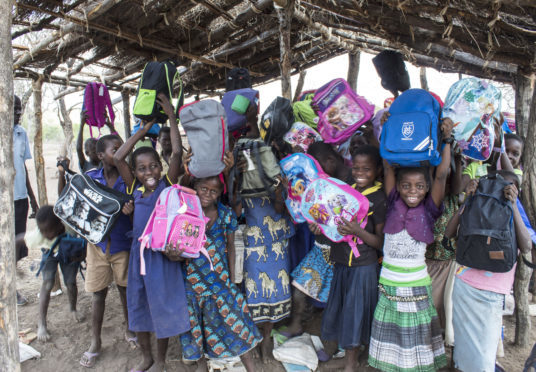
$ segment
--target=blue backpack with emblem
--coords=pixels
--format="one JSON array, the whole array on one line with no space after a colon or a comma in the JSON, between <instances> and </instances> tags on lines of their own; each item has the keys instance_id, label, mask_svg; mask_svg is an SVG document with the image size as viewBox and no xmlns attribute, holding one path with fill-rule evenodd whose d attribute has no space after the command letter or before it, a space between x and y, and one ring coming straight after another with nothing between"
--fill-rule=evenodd
<instances>
[{"instance_id":1,"label":"blue backpack with emblem","mask_svg":"<svg viewBox=\"0 0 536 372\"><path fill-rule=\"evenodd\" d=\"M437 166L441 161L441 151L440 108L439 102L428 92L422 89L409 89L396 98L389 109L390 116L383 126L380 143L380 155L393 166L404 167Z\"/></svg>"}]
</instances>

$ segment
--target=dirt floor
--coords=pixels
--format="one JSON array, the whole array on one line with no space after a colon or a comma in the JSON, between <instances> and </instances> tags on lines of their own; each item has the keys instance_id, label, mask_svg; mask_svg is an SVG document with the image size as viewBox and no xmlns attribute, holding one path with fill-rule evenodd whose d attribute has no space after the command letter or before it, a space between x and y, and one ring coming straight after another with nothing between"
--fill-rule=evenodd
<instances>
[{"instance_id":1,"label":"dirt floor","mask_svg":"<svg viewBox=\"0 0 536 372\"><path fill-rule=\"evenodd\" d=\"M22 364L22 371L60 372L65 371L85 371L86 369L79 365L80 356L88 349L91 326L91 295L85 292L82 279L79 275L78 282L79 293L78 308L85 316L85 320L78 324L69 317L68 301L66 293L51 299L48 315L48 327L53 339L45 343L35 340L30 345L41 353L41 359L27 361ZM140 359L139 350L130 348L129 344L124 340L124 322L118 294L116 288L111 288L108 295L102 334L103 350L93 371L126 371L135 366ZM19 330L30 328L37 331L38 305L37 295L41 284L41 278L36 278L35 273L38 267L41 253L31 251L29 256L20 261L18 267L18 290L30 300L26 306L18 308ZM507 371L522 371L524 362L529 354L532 346L536 341L536 330L531 330L531 346L524 348L513 346L515 323L515 317L507 315L504 319L505 331L505 357L498 360ZM49 202L53 203L57 197L56 193L57 173L55 169L55 160L59 146L48 144L45 148L45 159ZM167 360L167 371L193 371L193 367L186 366L180 361L181 357L180 345L176 336L170 342ZM317 313L307 325L307 332L314 334L319 334L321 314ZM257 364L259 371L285 371L279 362L274 361L267 365ZM318 367L320 371L336 370L321 363ZM27 161L28 171L33 174L33 161ZM35 221L29 220L28 230L35 228ZM372 367L359 367L359 371L373 371Z\"/></svg>"}]
</instances>

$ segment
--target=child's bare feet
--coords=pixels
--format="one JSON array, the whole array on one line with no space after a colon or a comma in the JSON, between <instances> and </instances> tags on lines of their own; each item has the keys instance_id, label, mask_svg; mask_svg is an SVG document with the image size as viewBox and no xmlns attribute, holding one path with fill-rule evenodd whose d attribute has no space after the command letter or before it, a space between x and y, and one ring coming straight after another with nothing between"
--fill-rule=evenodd
<instances>
[{"instance_id":1,"label":"child's bare feet","mask_svg":"<svg viewBox=\"0 0 536 372\"><path fill-rule=\"evenodd\" d=\"M71 311L71 314L73 318L76 322L81 322L85 320L85 316L80 312L76 311Z\"/></svg>"},{"instance_id":2,"label":"child's bare feet","mask_svg":"<svg viewBox=\"0 0 536 372\"><path fill-rule=\"evenodd\" d=\"M273 346L271 337L265 337L261 343L260 346L260 350L263 364L268 364L271 359L273 359L272 352Z\"/></svg>"},{"instance_id":3,"label":"child's bare feet","mask_svg":"<svg viewBox=\"0 0 536 372\"><path fill-rule=\"evenodd\" d=\"M39 325L38 328L37 332L37 336L38 340L44 342L48 341L51 337L45 325Z\"/></svg>"},{"instance_id":4,"label":"child's bare feet","mask_svg":"<svg viewBox=\"0 0 536 372\"><path fill-rule=\"evenodd\" d=\"M207 370L207 362L205 358L202 358L196 362L196 367L195 372L206 372Z\"/></svg>"},{"instance_id":5,"label":"child's bare feet","mask_svg":"<svg viewBox=\"0 0 536 372\"><path fill-rule=\"evenodd\" d=\"M127 329L125 332L125 340L128 342L131 349L135 349L139 346L137 337L135 333Z\"/></svg>"},{"instance_id":6,"label":"child's bare feet","mask_svg":"<svg viewBox=\"0 0 536 372\"><path fill-rule=\"evenodd\" d=\"M133 371L153 371L152 366L154 366L155 365L153 359L145 359L145 358L141 361L142 362L132 369L130 370Z\"/></svg>"}]
</instances>

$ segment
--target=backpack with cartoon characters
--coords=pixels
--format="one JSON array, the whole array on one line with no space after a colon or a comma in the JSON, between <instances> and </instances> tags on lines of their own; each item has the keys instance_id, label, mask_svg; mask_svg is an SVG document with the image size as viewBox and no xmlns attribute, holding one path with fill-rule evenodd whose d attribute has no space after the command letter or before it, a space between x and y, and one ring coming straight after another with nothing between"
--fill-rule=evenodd
<instances>
[{"instance_id":1,"label":"backpack with cartoon characters","mask_svg":"<svg viewBox=\"0 0 536 372\"><path fill-rule=\"evenodd\" d=\"M287 133L284 135L283 140L292 146L300 148L303 152L307 152L308 147L313 143L318 141L322 141L322 137L312 128L306 124L302 122L295 122Z\"/></svg>"}]
</instances>

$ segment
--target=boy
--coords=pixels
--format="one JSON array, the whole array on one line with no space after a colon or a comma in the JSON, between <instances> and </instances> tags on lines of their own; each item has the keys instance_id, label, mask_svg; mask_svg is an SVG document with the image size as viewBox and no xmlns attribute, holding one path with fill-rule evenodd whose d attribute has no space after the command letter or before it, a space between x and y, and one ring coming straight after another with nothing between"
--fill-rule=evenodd
<instances>
[{"instance_id":1,"label":"boy","mask_svg":"<svg viewBox=\"0 0 536 372\"><path fill-rule=\"evenodd\" d=\"M98 169L102 168L102 164L98 157L96 149L97 139L93 138L88 138L84 143L83 138L83 134L84 126L86 123L85 117L86 117L85 111L81 111L81 122L76 144L77 155L79 160L79 167L81 172L84 173L93 169ZM116 131L112 124L106 119L106 124L110 130L110 133L114 134ZM83 145L83 152L82 149L82 143ZM85 156L87 156L87 160Z\"/></svg>"},{"instance_id":2,"label":"boy","mask_svg":"<svg viewBox=\"0 0 536 372\"><path fill-rule=\"evenodd\" d=\"M65 232L65 228L61 220L54 214L52 206L42 206L38 211L36 215L37 230L31 232L24 237L25 244L31 249L41 249L43 252L43 257L41 270L43 278L43 283L41 287L39 298L39 314L37 335L39 341L46 341L50 339L46 321L47 314L51 291L54 285L54 281L57 270L58 264L60 264L69 299L70 310L74 319L78 322L83 321L83 316L76 311L77 293L76 276L79 268L80 262L73 262L66 264L57 259L58 245L49 253L57 237Z\"/></svg>"},{"instance_id":3,"label":"boy","mask_svg":"<svg viewBox=\"0 0 536 372\"><path fill-rule=\"evenodd\" d=\"M511 163L515 173L521 178L524 172L520 169L521 158L523 153L524 143L522 138L516 134L511 133L507 133L504 137L505 137L505 147L506 153Z\"/></svg>"}]
</instances>

